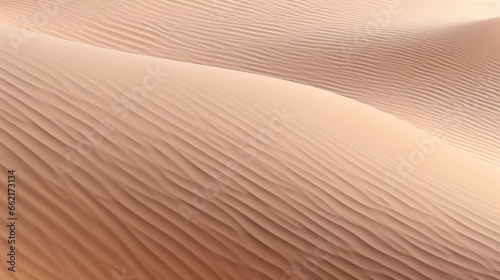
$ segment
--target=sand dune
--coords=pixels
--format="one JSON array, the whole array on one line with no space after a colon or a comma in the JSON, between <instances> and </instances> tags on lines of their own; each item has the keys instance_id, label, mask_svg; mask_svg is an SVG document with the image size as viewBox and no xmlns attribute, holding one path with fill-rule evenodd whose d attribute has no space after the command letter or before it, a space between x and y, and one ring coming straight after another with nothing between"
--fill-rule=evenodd
<instances>
[{"instance_id":1,"label":"sand dune","mask_svg":"<svg viewBox=\"0 0 500 280\"><path fill-rule=\"evenodd\" d=\"M0 152L2 175L8 168L16 168L19 179L19 217L22 228L19 232L19 269L16 273L0 270L1 279L477 279L498 279L500 275L500 209L498 205L500 174L494 167L422 130L369 106L333 93L299 84L258 75L99 48L39 34L21 52L13 54L6 35L1 38L1 136ZM2 25L1 34L22 34L20 29Z\"/></svg>"},{"instance_id":2,"label":"sand dune","mask_svg":"<svg viewBox=\"0 0 500 280\"><path fill-rule=\"evenodd\" d=\"M499 99L500 75L498 36L500 10L497 1L449 0L433 1L372 0L368 1L264 1L260 0L248 1L218 0L212 1L89 1L79 2L67 0L43 2L33 0L18 2L4 1L4 8L1 14L3 23L28 30L33 30L57 37L122 51L256 73L293 81L332 91L375 107L428 131L441 130L450 143L495 166L500 169ZM21 51L28 39L18 45Z\"/></svg>"},{"instance_id":3,"label":"sand dune","mask_svg":"<svg viewBox=\"0 0 500 280\"><path fill-rule=\"evenodd\" d=\"M450 0L429 1L368 0L252 1L216 0L212 1L148 0L144 1L0 0L0 173L5 183L10 169L16 169L16 272L8 271L12 229L4 226L0 233L0 279L30 280L277 279L500 279L500 52L498 39L500 6L496 1ZM0 196L0 219L9 226L8 198Z\"/></svg>"}]
</instances>

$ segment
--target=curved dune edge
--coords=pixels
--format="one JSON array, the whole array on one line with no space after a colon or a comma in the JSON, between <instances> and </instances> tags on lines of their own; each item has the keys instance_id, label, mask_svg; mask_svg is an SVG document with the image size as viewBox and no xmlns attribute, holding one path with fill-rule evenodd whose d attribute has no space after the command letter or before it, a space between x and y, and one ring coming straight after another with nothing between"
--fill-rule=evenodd
<instances>
[{"instance_id":1,"label":"curved dune edge","mask_svg":"<svg viewBox=\"0 0 500 280\"><path fill-rule=\"evenodd\" d=\"M370 107L337 95L302 85L250 74L117 52L39 35L19 54L12 54L3 35L1 45L1 134L0 152L2 172L13 167L19 170L22 229L19 233L21 269L13 276L0 269L1 279L111 279L116 275L132 275L139 279L295 279L306 275L311 279L498 279L500 272L500 209L498 205L500 174L492 167L408 124ZM133 102L125 96L133 89L140 93ZM2 27L2 34L17 33L18 29ZM421 163L414 157L423 154Z\"/></svg>"},{"instance_id":2,"label":"curved dune edge","mask_svg":"<svg viewBox=\"0 0 500 280\"><path fill-rule=\"evenodd\" d=\"M429 1L376 0L364 1L239 1L225 0L203 1L123 1L110 3L101 1L78 1L64 0L43 2L33 0L18 2L5 2L1 21L6 24L26 29L28 34L33 30L66 39L117 50L267 75L329 90L380 109L427 131L440 130L448 142L500 169L500 113L497 105L500 101L500 69L497 34L500 27L498 3L494 1L461 1L451 0ZM24 40L19 49L23 50Z\"/></svg>"}]
</instances>

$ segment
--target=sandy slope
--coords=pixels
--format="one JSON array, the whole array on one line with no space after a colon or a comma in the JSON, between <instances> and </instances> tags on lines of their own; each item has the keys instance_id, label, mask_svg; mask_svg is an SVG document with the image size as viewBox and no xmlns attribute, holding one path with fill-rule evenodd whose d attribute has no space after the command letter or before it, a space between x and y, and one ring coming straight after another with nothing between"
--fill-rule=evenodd
<instances>
[{"instance_id":1,"label":"sandy slope","mask_svg":"<svg viewBox=\"0 0 500 280\"><path fill-rule=\"evenodd\" d=\"M251 74L125 53L38 35L17 54L13 53L7 36L0 36L1 81L0 86L0 155L1 175L8 168L17 168L20 181L18 189L20 202L19 271L13 275L0 269L0 279L306 279L445 279L500 279L500 208L498 204L500 175L496 169L427 133L376 109L341 96L303 85ZM1 35L20 34L20 29L2 26ZM7 213L0 211L2 222ZM0 210L6 206L2 198Z\"/></svg>"},{"instance_id":2,"label":"sandy slope","mask_svg":"<svg viewBox=\"0 0 500 280\"><path fill-rule=\"evenodd\" d=\"M375 0L360 1L346 0L325 1L321 0L267 1L259 0L165 1L39 1L0 1L1 22L13 26L102 47L147 55L251 72L298 82L329 90L373 106L426 130L442 130L450 143L500 168L500 113L498 108L500 87L500 53L497 36L500 26L498 1L450 0L431 1ZM30 35L27 33L18 49L22 50Z\"/></svg>"}]
</instances>

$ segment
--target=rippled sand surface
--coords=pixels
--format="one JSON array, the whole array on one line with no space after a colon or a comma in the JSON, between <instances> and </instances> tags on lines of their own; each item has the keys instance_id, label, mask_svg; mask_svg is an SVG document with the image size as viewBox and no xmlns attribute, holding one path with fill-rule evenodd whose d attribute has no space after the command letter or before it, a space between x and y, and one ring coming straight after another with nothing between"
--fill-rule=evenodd
<instances>
[{"instance_id":1,"label":"rippled sand surface","mask_svg":"<svg viewBox=\"0 0 500 280\"><path fill-rule=\"evenodd\" d=\"M4 225L0 232L0 279L41 280L230 279L500 279L500 7L493 1L385 1L381 0L287 1L128 1L0 1L0 164L2 185L7 185L7 170L16 169L16 181L16 272L8 271L9 233ZM0 222L8 224L7 196L0 197Z\"/></svg>"}]
</instances>

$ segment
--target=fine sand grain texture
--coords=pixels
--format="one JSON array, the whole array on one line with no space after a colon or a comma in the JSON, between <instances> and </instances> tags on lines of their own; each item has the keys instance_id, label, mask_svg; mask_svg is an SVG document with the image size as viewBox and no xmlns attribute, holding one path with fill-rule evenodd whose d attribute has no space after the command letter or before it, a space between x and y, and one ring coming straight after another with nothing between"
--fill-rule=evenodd
<instances>
[{"instance_id":1,"label":"fine sand grain texture","mask_svg":"<svg viewBox=\"0 0 500 280\"><path fill-rule=\"evenodd\" d=\"M16 49L21 51L30 40L32 31L39 32L70 40L117 50L255 73L293 81L331 91L375 107L427 131L440 130L449 143L458 147L500 169L500 106L500 42L498 38L500 26L500 4L493 0L327 0L293 0L289 1L265 0L202 0L185 1L172 0L122 1L28 0L24 1L1 1L0 22L26 30L21 39L15 41Z\"/></svg>"},{"instance_id":2,"label":"fine sand grain texture","mask_svg":"<svg viewBox=\"0 0 500 280\"><path fill-rule=\"evenodd\" d=\"M371 107L333 93L298 84L257 75L104 49L38 34L19 54L12 53L6 36L1 37L1 166L3 175L7 168L17 168L19 194L18 269L16 273L0 270L0 279L307 279L498 279L500 275L500 209L498 205L500 174L494 167L448 144L438 137ZM18 28L1 26L1 34L22 34ZM6 236L2 235L1 244L5 244ZM0 209L7 208L3 199Z\"/></svg>"},{"instance_id":3,"label":"fine sand grain texture","mask_svg":"<svg viewBox=\"0 0 500 280\"><path fill-rule=\"evenodd\" d=\"M0 1L0 182L0 280L227 280L434 279L445 280L500 279L500 27L500 6L494 1L448 0L430 1L362 0L302 1L224 0L102 1L92 0ZM16 169L16 272L8 271L11 234L8 228L7 172Z\"/></svg>"}]
</instances>

